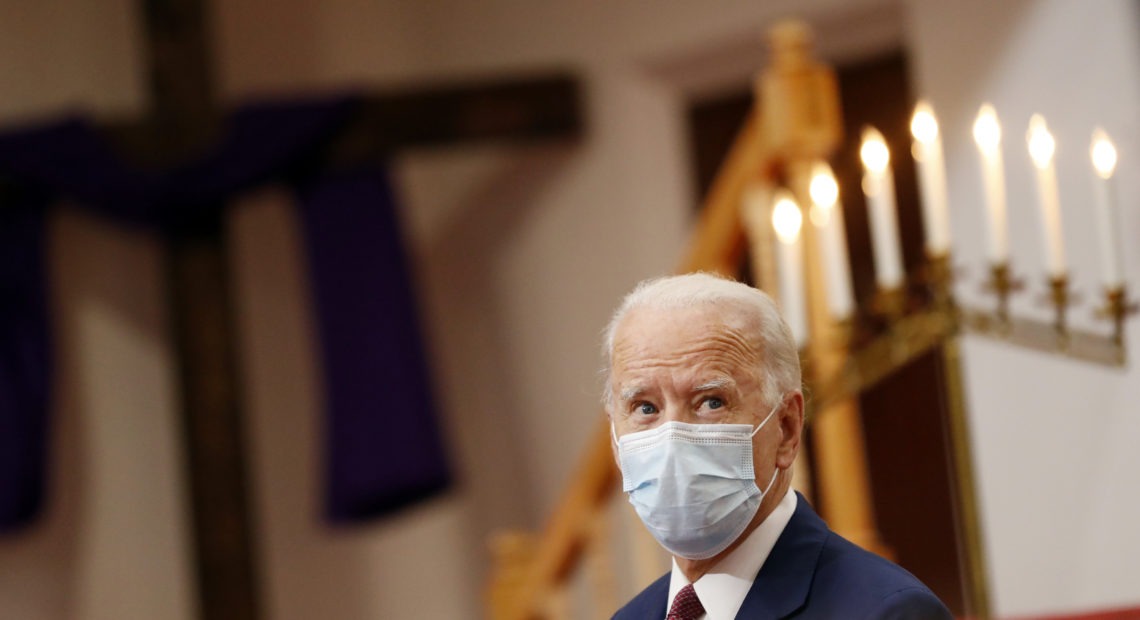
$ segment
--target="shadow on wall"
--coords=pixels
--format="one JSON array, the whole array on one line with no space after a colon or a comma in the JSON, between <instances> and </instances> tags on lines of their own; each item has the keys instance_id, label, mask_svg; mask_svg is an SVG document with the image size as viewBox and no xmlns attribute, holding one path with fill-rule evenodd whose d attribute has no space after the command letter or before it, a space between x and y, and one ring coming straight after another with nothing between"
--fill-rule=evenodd
<instances>
[{"instance_id":1,"label":"shadow on wall","mask_svg":"<svg viewBox=\"0 0 1140 620\"><path fill-rule=\"evenodd\" d=\"M512 384L519 375L511 366L510 346L512 329L501 304L503 284L498 274L504 260L502 253L527 220L534 205L542 203L541 196L554 178L564 170L574 151L573 145L550 145L508 150L492 170L484 171L451 209L450 218L418 245L417 268L428 321L427 327L436 365L437 391L443 398L442 406L462 491L470 500L470 539L478 546L476 558L485 556L487 534L501 528L535 528L546 515L539 514L532 490L536 482L526 476L532 469L517 434L510 431L524 424Z\"/></svg>"},{"instance_id":2,"label":"shadow on wall","mask_svg":"<svg viewBox=\"0 0 1140 620\"><path fill-rule=\"evenodd\" d=\"M170 403L164 402L165 353L159 344L165 340L164 310L159 289L159 246L157 240L66 208L53 214L49 229L51 300L56 365L49 428L49 462L43 513L32 526L0 541L0 606L14 617L53 619L90 617L95 610L121 610L127 601L94 600L97 593L116 590L150 569L167 574L148 581L153 591L134 600L144 610L163 613L185 602L185 588L179 532L178 452L171 453ZM135 497L124 494L134 489L142 492Z\"/></svg>"}]
</instances>

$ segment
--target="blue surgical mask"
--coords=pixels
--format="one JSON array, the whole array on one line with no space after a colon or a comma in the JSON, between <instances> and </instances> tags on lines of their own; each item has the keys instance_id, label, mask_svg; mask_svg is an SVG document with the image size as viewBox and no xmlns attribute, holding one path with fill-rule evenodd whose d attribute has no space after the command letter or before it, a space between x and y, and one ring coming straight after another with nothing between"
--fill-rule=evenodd
<instances>
[{"instance_id":1,"label":"blue surgical mask","mask_svg":"<svg viewBox=\"0 0 1140 620\"><path fill-rule=\"evenodd\" d=\"M779 469L775 470L765 490L761 491L756 484L753 463L752 438L768 421L780 406L776 406L756 428L746 424L693 424L669 422L650 430L628 434L617 440L624 491L648 530L661 545L675 556L695 560L711 558L722 552L742 534L757 512L764 496L772 487Z\"/></svg>"}]
</instances>

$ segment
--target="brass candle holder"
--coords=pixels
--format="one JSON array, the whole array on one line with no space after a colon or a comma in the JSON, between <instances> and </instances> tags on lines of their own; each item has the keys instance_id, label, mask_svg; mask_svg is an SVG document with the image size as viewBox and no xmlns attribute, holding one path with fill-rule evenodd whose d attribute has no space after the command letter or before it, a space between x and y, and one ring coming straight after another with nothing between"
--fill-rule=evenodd
<instances>
[{"instance_id":1,"label":"brass candle holder","mask_svg":"<svg viewBox=\"0 0 1140 620\"><path fill-rule=\"evenodd\" d=\"M905 318L907 309L907 296L905 286L901 285L891 288L879 288L872 302L872 313L877 317L883 320L887 329L887 342L891 343L890 352L890 357L896 361L905 357L905 352L904 348L907 341L906 331L903 319Z\"/></svg>"},{"instance_id":2,"label":"brass candle holder","mask_svg":"<svg viewBox=\"0 0 1140 620\"><path fill-rule=\"evenodd\" d=\"M926 263L923 269L922 279L930 293L935 308L946 313L956 322L958 318L957 304L954 299L953 292L954 271L949 252L934 254L928 254Z\"/></svg>"},{"instance_id":3,"label":"brass candle holder","mask_svg":"<svg viewBox=\"0 0 1140 620\"><path fill-rule=\"evenodd\" d=\"M1049 277L1049 289L1050 293L1049 300L1054 310L1054 318L1053 327L1057 342L1057 347L1062 351L1067 351L1070 345L1070 340L1067 325L1067 309L1071 302L1068 276L1065 274Z\"/></svg>"},{"instance_id":4,"label":"brass candle holder","mask_svg":"<svg viewBox=\"0 0 1140 620\"><path fill-rule=\"evenodd\" d=\"M1013 276L1009 263L1007 261L990 265L990 277L986 284L986 290L995 294L997 298L997 302L994 312L997 322L996 328L998 333L1003 335L1009 333L1011 329L1011 322L1009 310L1009 301L1012 294L1022 289L1023 285L1022 281Z\"/></svg>"},{"instance_id":5,"label":"brass candle holder","mask_svg":"<svg viewBox=\"0 0 1140 620\"><path fill-rule=\"evenodd\" d=\"M1129 299L1125 287L1122 285L1105 289L1105 303L1097 312L1098 316L1112 321L1113 328L1111 340L1116 350L1118 363L1123 366L1126 362L1124 335L1124 327L1126 319L1131 315L1137 313L1140 308L1137 303Z\"/></svg>"},{"instance_id":6,"label":"brass candle holder","mask_svg":"<svg viewBox=\"0 0 1140 620\"><path fill-rule=\"evenodd\" d=\"M885 320L888 326L892 326L898 323L899 319L905 314L907 301L905 287L898 286L891 288L882 288L878 289L872 301L872 313Z\"/></svg>"}]
</instances>

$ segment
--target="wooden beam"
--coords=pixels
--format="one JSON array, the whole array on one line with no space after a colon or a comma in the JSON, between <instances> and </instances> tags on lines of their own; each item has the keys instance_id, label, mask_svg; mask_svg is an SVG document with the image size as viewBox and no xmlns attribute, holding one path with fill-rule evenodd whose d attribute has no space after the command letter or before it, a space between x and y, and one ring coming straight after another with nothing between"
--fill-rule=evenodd
<instances>
[{"instance_id":1,"label":"wooden beam","mask_svg":"<svg viewBox=\"0 0 1140 620\"><path fill-rule=\"evenodd\" d=\"M208 8L205 0L140 0L141 13L144 19L150 115L143 123L132 123L134 131L130 132L136 139L144 137L152 144L146 162L151 164L168 162L186 158L191 153L212 143L218 127L209 32Z\"/></svg>"},{"instance_id":2,"label":"wooden beam","mask_svg":"<svg viewBox=\"0 0 1140 620\"><path fill-rule=\"evenodd\" d=\"M204 217L167 244L168 298L172 335L178 354L185 455L191 507L199 612L203 620L256 620L260 615L241 411L241 397L234 349L235 337L222 209L203 209ZM184 160L211 143L217 127L209 43L207 6L204 0L142 0L150 79L151 117L133 128L129 136L149 150L141 154L150 165Z\"/></svg>"},{"instance_id":3,"label":"wooden beam","mask_svg":"<svg viewBox=\"0 0 1140 620\"><path fill-rule=\"evenodd\" d=\"M580 95L577 80L568 74L556 74L433 86L425 86L388 93L375 93L367 96L360 112L347 131L362 137L376 152L389 152L408 148L453 145L472 142L513 142L577 137L582 128Z\"/></svg>"},{"instance_id":4,"label":"wooden beam","mask_svg":"<svg viewBox=\"0 0 1140 620\"><path fill-rule=\"evenodd\" d=\"M168 245L168 299L173 337L178 351L184 443L193 529L193 541L200 615L204 620L252 620L260 617L254 540L241 407L241 388L238 378L228 262L223 224L219 217L193 233L171 240Z\"/></svg>"},{"instance_id":5,"label":"wooden beam","mask_svg":"<svg viewBox=\"0 0 1140 620\"><path fill-rule=\"evenodd\" d=\"M427 84L366 94L355 114L325 150L321 160L327 165L333 166L383 158L405 149L446 147L472 143L525 143L534 141L571 140L579 137L584 129L580 82L567 72L552 73L433 85ZM190 141L165 135L163 116L143 122L131 121L110 122L101 129L121 152L134 161L153 163L171 163L171 158L191 154L215 136L217 114L211 111L204 123L182 122L182 126L193 129L198 140Z\"/></svg>"}]
</instances>

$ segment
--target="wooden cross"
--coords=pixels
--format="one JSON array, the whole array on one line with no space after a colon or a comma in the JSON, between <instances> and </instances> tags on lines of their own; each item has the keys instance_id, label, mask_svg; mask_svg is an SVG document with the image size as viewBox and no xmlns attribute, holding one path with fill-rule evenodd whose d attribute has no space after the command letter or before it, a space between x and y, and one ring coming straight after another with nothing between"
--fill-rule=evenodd
<instances>
[{"instance_id":1,"label":"wooden cross","mask_svg":"<svg viewBox=\"0 0 1140 620\"><path fill-rule=\"evenodd\" d=\"M235 339L222 215L202 221L169 242L167 260L170 325L178 353L182 411L190 490L196 573L201 617L207 620L251 620L261 617L240 409L240 392L234 347ZM577 82L559 73L532 79L449 86L371 95L321 159L330 165L381 158L411 146L448 145L478 140L521 141L576 138L581 128ZM151 115L143 121L107 126L104 131L127 157L150 164L170 164L193 156L216 138L221 111L217 105L211 64L206 0L141 0L149 64Z\"/></svg>"}]
</instances>

